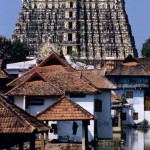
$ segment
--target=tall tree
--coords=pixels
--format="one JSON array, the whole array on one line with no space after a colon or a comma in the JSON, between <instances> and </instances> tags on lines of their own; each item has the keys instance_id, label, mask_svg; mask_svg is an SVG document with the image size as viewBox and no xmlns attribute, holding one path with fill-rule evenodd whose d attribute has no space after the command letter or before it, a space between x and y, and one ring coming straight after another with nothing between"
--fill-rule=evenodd
<instances>
[{"instance_id":1,"label":"tall tree","mask_svg":"<svg viewBox=\"0 0 150 150\"><path fill-rule=\"evenodd\" d=\"M13 41L12 40L10 53L11 59L10 61L13 62L25 61L26 59L26 58L32 50L25 42L23 43L18 39L17 39Z\"/></svg>"},{"instance_id":2,"label":"tall tree","mask_svg":"<svg viewBox=\"0 0 150 150\"><path fill-rule=\"evenodd\" d=\"M146 57L150 57L150 38L148 38L143 44L141 52L142 56Z\"/></svg>"},{"instance_id":3,"label":"tall tree","mask_svg":"<svg viewBox=\"0 0 150 150\"><path fill-rule=\"evenodd\" d=\"M34 51L32 47L31 49L25 42L21 42L19 39L13 40L15 41L11 41L7 39L5 38L7 37L0 36L0 59L4 59L3 60L5 64L8 63L12 63L21 61L25 61L27 56Z\"/></svg>"},{"instance_id":4,"label":"tall tree","mask_svg":"<svg viewBox=\"0 0 150 150\"><path fill-rule=\"evenodd\" d=\"M5 38L7 37L0 36L0 59L2 59L6 62L9 62L10 57L11 57L9 52L11 48L11 41L7 39Z\"/></svg>"}]
</instances>

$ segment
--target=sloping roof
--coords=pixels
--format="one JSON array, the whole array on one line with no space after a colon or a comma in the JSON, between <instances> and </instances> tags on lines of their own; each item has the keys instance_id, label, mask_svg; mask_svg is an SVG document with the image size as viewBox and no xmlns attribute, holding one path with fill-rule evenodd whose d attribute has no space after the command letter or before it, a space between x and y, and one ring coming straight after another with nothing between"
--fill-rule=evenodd
<instances>
[{"instance_id":1,"label":"sloping roof","mask_svg":"<svg viewBox=\"0 0 150 150\"><path fill-rule=\"evenodd\" d=\"M55 73L48 74L46 78L46 74L45 73L45 78L52 84L56 85L58 87L62 90L66 92L78 92L89 93L93 93L97 92L97 89L92 86L86 81L81 78L81 74L78 72L62 72L64 73L57 72L53 72Z\"/></svg>"},{"instance_id":2,"label":"sloping roof","mask_svg":"<svg viewBox=\"0 0 150 150\"><path fill-rule=\"evenodd\" d=\"M144 58L146 57L142 58L137 58L140 64L144 66L149 72L150 70L150 58Z\"/></svg>"},{"instance_id":3,"label":"sloping roof","mask_svg":"<svg viewBox=\"0 0 150 150\"><path fill-rule=\"evenodd\" d=\"M15 104L8 103L4 97L0 96L0 133L31 133L35 132L48 131L49 129L48 127L34 117L29 114L20 108L14 105Z\"/></svg>"},{"instance_id":4,"label":"sloping roof","mask_svg":"<svg viewBox=\"0 0 150 150\"><path fill-rule=\"evenodd\" d=\"M0 69L0 79L9 78L10 78L8 74L3 70Z\"/></svg>"},{"instance_id":5,"label":"sloping roof","mask_svg":"<svg viewBox=\"0 0 150 150\"><path fill-rule=\"evenodd\" d=\"M23 75L17 78L11 82L6 85L8 86L12 86L12 87L16 86L21 83L26 81L26 79L30 77L31 73L32 75L33 73L38 71L39 72L45 72L49 73L47 72L58 71L72 71L74 70L69 64L68 65L66 61L59 56L56 52L52 51L51 51L50 55L46 58L37 66L28 71Z\"/></svg>"},{"instance_id":6,"label":"sloping roof","mask_svg":"<svg viewBox=\"0 0 150 150\"><path fill-rule=\"evenodd\" d=\"M132 55L129 55L123 62L107 74L109 75L107 76L150 76L150 72L140 63L139 62L135 57L134 59Z\"/></svg>"},{"instance_id":7,"label":"sloping roof","mask_svg":"<svg viewBox=\"0 0 150 150\"><path fill-rule=\"evenodd\" d=\"M99 70L97 69L95 70L86 70L82 71L82 76L94 85L96 88L101 89L116 89L117 87L109 80L105 77L101 75Z\"/></svg>"},{"instance_id":8,"label":"sloping roof","mask_svg":"<svg viewBox=\"0 0 150 150\"><path fill-rule=\"evenodd\" d=\"M49 56L45 59L39 64L39 67L43 66L56 65L61 65L65 67L72 67L64 60L66 59L61 58L56 52L52 51L51 51Z\"/></svg>"},{"instance_id":9,"label":"sloping roof","mask_svg":"<svg viewBox=\"0 0 150 150\"><path fill-rule=\"evenodd\" d=\"M55 121L62 120L91 120L95 118L93 115L76 103L72 101L72 100L65 96L62 96L58 101L49 107L45 110L38 114L37 117L40 120L51 120Z\"/></svg>"},{"instance_id":10,"label":"sloping roof","mask_svg":"<svg viewBox=\"0 0 150 150\"><path fill-rule=\"evenodd\" d=\"M41 81L40 78L37 78L37 80L32 80L33 75L31 75L31 77L24 82L15 87L11 90L6 93L6 95L22 95L38 96L36 95L43 96L62 95L66 92L73 92L77 93L81 92L86 93L93 93L97 92L97 89L92 86L87 82L79 77L82 76L78 73L80 72L51 72L50 74L48 73L41 74L42 76ZM42 80L46 79L45 80L45 81ZM30 78L31 80L29 80Z\"/></svg>"}]
</instances>

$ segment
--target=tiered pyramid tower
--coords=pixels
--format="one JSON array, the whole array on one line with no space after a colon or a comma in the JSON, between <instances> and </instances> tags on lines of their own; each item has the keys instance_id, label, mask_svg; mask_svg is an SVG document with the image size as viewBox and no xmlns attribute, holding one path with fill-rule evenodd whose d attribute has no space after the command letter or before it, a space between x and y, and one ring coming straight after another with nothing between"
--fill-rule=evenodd
<instances>
[{"instance_id":1,"label":"tiered pyramid tower","mask_svg":"<svg viewBox=\"0 0 150 150\"><path fill-rule=\"evenodd\" d=\"M96 60L108 57L119 58L125 58L129 53L137 57L137 52L128 19L125 9L125 4L124 0L23 0L22 10L21 10L17 24L14 32L13 39L19 38L23 41L27 41L28 44L38 49L38 47L44 44L48 43L52 44L56 44L58 48L62 49L64 54L69 54L77 58L94 59Z\"/></svg>"}]
</instances>

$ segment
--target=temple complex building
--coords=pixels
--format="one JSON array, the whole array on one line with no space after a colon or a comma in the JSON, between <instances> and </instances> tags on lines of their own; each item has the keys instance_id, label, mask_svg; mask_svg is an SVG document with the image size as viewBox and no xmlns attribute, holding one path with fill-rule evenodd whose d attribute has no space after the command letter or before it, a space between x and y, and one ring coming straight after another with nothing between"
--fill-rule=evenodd
<instances>
[{"instance_id":1,"label":"temple complex building","mask_svg":"<svg viewBox=\"0 0 150 150\"><path fill-rule=\"evenodd\" d=\"M137 51L135 45L134 39L125 9L125 1L123 0L64 0L22 0L22 6L21 11L19 14L18 22L16 24L15 30L13 35L13 39L18 38L22 41L26 41L29 45L41 52L46 52L52 49L58 51L62 50L64 55L68 54L74 57L75 59L94 60L98 61L110 59L118 60L123 59L130 54L136 57L138 56Z\"/></svg>"}]
</instances>

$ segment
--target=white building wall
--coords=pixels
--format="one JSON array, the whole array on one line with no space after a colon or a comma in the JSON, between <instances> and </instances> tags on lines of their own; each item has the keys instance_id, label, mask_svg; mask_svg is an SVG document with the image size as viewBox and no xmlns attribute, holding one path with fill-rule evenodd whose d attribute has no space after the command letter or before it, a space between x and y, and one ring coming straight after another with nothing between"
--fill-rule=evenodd
<instances>
[{"instance_id":1,"label":"white building wall","mask_svg":"<svg viewBox=\"0 0 150 150\"><path fill-rule=\"evenodd\" d=\"M14 104L23 109L24 109L25 105L24 107L24 97L22 96L15 96L14 99Z\"/></svg>"},{"instance_id":2,"label":"white building wall","mask_svg":"<svg viewBox=\"0 0 150 150\"><path fill-rule=\"evenodd\" d=\"M29 105L28 107L28 111L31 115L36 116L36 115L50 106L55 102L56 102L57 99L55 98L44 98L44 104L42 105Z\"/></svg>"},{"instance_id":3,"label":"white building wall","mask_svg":"<svg viewBox=\"0 0 150 150\"><path fill-rule=\"evenodd\" d=\"M86 95L86 97L84 98L70 98L74 101L89 112L94 115L94 95ZM90 120L90 125L88 127L88 139L89 141L93 140L94 136L94 120ZM78 139L82 138L82 134L78 135L80 134L76 135L80 138ZM80 133L82 133L82 129L83 128L81 128L78 129L81 131ZM80 123L79 123L81 126L82 127L82 122L80 120Z\"/></svg>"},{"instance_id":4,"label":"white building wall","mask_svg":"<svg viewBox=\"0 0 150 150\"><path fill-rule=\"evenodd\" d=\"M145 118L148 122L149 121L150 124L150 111L145 111L145 115L144 113L145 117Z\"/></svg>"},{"instance_id":5,"label":"white building wall","mask_svg":"<svg viewBox=\"0 0 150 150\"><path fill-rule=\"evenodd\" d=\"M95 99L99 99L102 100L102 112L95 112L95 114L97 118L97 137L101 139L111 139L112 137L112 126L111 111L111 92L109 91L104 91L100 94L95 96Z\"/></svg>"},{"instance_id":6,"label":"white building wall","mask_svg":"<svg viewBox=\"0 0 150 150\"><path fill-rule=\"evenodd\" d=\"M132 124L140 122L144 120L144 90L142 89L129 89L125 88L127 89L114 90L114 91L116 94L122 96L120 95L125 94L126 96L126 92L129 91L133 91L133 98L127 98L128 103L132 105L132 108L129 108L129 110L125 109L127 108L123 109L123 112L129 113L127 115L127 120L122 122L124 123L122 124ZM133 115L134 113L138 113L138 120L133 120Z\"/></svg>"}]
</instances>

